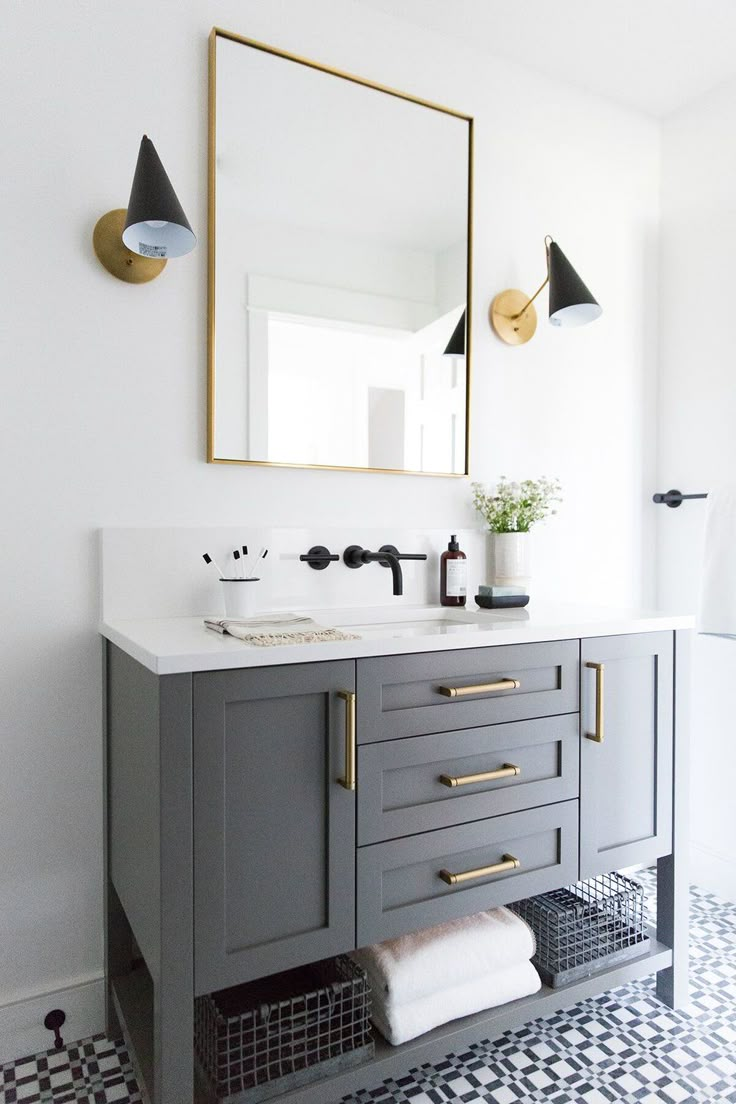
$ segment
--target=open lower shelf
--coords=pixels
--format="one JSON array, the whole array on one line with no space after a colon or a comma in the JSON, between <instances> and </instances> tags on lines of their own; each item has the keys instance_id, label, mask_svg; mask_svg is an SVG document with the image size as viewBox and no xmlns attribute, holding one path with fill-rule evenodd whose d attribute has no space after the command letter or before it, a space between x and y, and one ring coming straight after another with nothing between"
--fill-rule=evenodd
<instances>
[{"instance_id":1,"label":"open lower shelf","mask_svg":"<svg viewBox=\"0 0 736 1104\"><path fill-rule=\"evenodd\" d=\"M403 1074L420 1063L435 1061L472 1043L495 1037L508 1030L513 1030L539 1017L561 1010L586 998L671 966L673 961L672 950L652 937L648 953L594 974L588 978L554 989L544 985L538 993L446 1024L400 1046L391 1046L376 1032L375 1058L356 1069L282 1095L277 1099L285 1104L333 1104L346 1094L361 1088L369 1088L398 1073ZM237 1103L238 1096L229 1099Z\"/></svg>"},{"instance_id":2,"label":"open lower shelf","mask_svg":"<svg viewBox=\"0 0 736 1104\"><path fill-rule=\"evenodd\" d=\"M544 985L536 994L450 1022L400 1046L391 1046L376 1032L375 1057L361 1066L279 1095L274 1100L286 1104L335 1104L345 1095L361 1088L369 1088L394 1075L401 1074L422 1063L436 1061L473 1043L494 1038L506 1031L516 1029L533 1020L568 1007L586 998L669 967L673 961L672 950L656 940L652 932L648 953L600 971L582 980L554 989ZM153 1061L152 1028L153 991L151 979L144 967L112 982L113 1002L146 1100L150 1099L153 1086ZM245 1093L229 1097L231 1104L249 1099ZM198 1100L212 1100L199 1085Z\"/></svg>"}]
</instances>

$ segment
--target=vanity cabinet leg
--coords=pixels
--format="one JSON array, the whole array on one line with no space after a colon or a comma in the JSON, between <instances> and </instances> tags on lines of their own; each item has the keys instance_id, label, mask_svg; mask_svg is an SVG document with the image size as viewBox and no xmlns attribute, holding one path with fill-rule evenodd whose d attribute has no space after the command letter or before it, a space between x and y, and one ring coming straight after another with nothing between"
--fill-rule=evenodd
<instances>
[{"instance_id":1,"label":"vanity cabinet leg","mask_svg":"<svg viewBox=\"0 0 736 1104\"><path fill-rule=\"evenodd\" d=\"M658 860L657 869L657 938L673 949L673 965L657 973L656 990L658 998L673 1009L682 1007L687 1004L689 983L688 942L688 897L687 862L680 863L679 857L671 855Z\"/></svg>"},{"instance_id":2,"label":"vanity cabinet leg","mask_svg":"<svg viewBox=\"0 0 736 1104\"><path fill-rule=\"evenodd\" d=\"M153 1016L154 1080L152 1104L190 1104L194 1101L193 996L191 985L180 976L176 978L176 965L171 962L164 972L165 984L154 979L154 1001Z\"/></svg>"},{"instance_id":3,"label":"vanity cabinet leg","mask_svg":"<svg viewBox=\"0 0 736 1104\"><path fill-rule=\"evenodd\" d=\"M122 1031L113 1002L110 981L116 977L120 977L130 971L133 955L132 933L120 901L109 876L106 879L105 916L105 1032L108 1039L113 1040L121 1038Z\"/></svg>"},{"instance_id":4,"label":"vanity cabinet leg","mask_svg":"<svg viewBox=\"0 0 736 1104\"><path fill-rule=\"evenodd\" d=\"M104 896L103 900L104 920L105 1012L105 1032L108 1039L113 1040L122 1037L122 1030L112 999L111 980L127 973L131 967L133 952L132 933L123 908L110 876L110 851L108 754L109 727L107 711L108 707L107 687L108 683L108 643L103 639L101 652L103 697L102 704L103 746L103 776L104 780L103 803L104 867Z\"/></svg>"},{"instance_id":5,"label":"vanity cabinet leg","mask_svg":"<svg viewBox=\"0 0 736 1104\"><path fill-rule=\"evenodd\" d=\"M194 1097L194 1062L193 1039L194 1000L192 770L192 678L182 674L160 679L160 870L161 874L160 961L154 979L154 1104L192 1104Z\"/></svg>"},{"instance_id":6,"label":"vanity cabinet leg","mask_svg":"<svg viewBox=\"0 0 736 1104\"><path fill-rule=\"evenodd\" d=\"M146 1104L192 1104L194 1097L194 1060L193 1043L194 987L192 753L192 674L155 675L109 643L104 649L105 799L105 955L107 995L107 1031L111 1037L127 1039Z\"/></svg>"},{"instance_id":7,"label":"vanity cabinet leg","mask_svg":"<svg viewBox=\"0 0 736 1104\"><path fill-rule=\"evenodd\" d=\"M687 1004L689 991L689 954L688 931L689 913L688 810L689 804L688 743L690 660L693 634L686 630L675 631L674 698L673 828L672 854L659 859L657 866L657 935L659 940L673 949L673 966L657 973L656 991L659 999L672 1008L680 1008Z\"/></svg>"}]
</instances>

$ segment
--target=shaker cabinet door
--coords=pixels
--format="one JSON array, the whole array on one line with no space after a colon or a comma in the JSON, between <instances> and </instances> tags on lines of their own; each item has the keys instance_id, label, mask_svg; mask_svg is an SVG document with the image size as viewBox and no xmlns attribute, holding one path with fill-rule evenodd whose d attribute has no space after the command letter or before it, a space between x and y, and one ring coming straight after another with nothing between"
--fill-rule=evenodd
<instances>
[{"instance_id":1,"label":"shaker cabinet door","mask_svg":"<svg viewBox=\"0 0 736 1104\"><path fill-rule=\"evenodd\" d=\"M198 673L194 675L194 796L195 988L198 995L339 953L354 946L355 793L338 782L346 770L348 710L340 692L354 692L356 666L350 660L279 667Z\"/></svg>"},{"instance_id":2,"label":"shaker cabinet door","mask_svg":"<svg viewBox=\"0 0 736 1104\"><path fill-rule=\"evenodd\" d=\"M669 632L586 639L582 641L581 688L581 726L580 845L581 877L585 878L639 863L647 863L672 851L673 645L673 634Z\"/></svg>"}]
</instances>

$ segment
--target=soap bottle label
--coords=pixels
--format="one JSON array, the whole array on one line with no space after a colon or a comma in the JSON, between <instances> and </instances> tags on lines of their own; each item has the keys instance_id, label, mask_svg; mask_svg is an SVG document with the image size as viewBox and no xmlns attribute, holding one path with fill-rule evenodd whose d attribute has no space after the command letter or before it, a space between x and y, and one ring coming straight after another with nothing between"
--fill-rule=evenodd
<instances>
[{"instance_id":1,"label":"soap bottle label","mask_svg":"<svg viewBox=\"0 0 736 1104\"><path fill-rule=\"evenodd\" d=\"M465 597L467 593L467 559L448 559L446 563L446 592L448 597Z\"/></svg>"}]
</instances>

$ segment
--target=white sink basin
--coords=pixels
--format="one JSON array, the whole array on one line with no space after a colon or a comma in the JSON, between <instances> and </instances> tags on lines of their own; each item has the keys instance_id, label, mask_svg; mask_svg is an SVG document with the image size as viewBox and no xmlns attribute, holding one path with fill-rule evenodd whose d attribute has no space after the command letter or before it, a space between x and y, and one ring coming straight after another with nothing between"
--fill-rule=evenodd
<instances>
[{"instance_id":1,"label":"white sink basin","mask_svg":"<svg viewBox=\"0 0 736 1104\"><path fill-rule=\"evenodd\" d=\"M476 624L477 616L461 607L457 609L439 606L386 606L361 608L346 610L322 611L324 616L330 618L333 623L342 627L350 625L376 626L409 622L415 623Z\"/></svg>"},{"instance_id":2,"label":"white sink basin","mask_svg":"<svg viewBox=\"0 0 736 1104\"><path fill-rule=\"evenodd\" d=\"M391 638L474 632L492 629L507 620L502 613L482 611L478 612L439 606L386 606L341 610L326 610L310 611L311 616L322 625L354 631L362 636Z\"/></svg>"}]
</instances>

